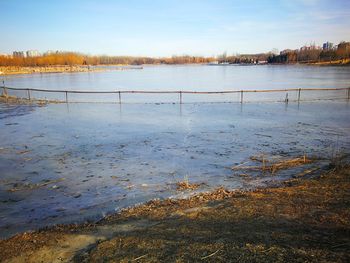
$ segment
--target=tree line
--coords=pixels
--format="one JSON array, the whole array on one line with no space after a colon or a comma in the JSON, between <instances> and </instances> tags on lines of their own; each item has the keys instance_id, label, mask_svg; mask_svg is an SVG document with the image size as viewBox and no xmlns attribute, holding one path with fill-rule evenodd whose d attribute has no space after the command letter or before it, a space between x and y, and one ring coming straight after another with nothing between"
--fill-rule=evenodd
<instances>
[{"instance_id":1,"label":"tree line","mask_svg":"<svg viewBox=\"0 0 350 263\"><path fill-rule=\"evenodd\" d=\"M260 61L267 61L267 60L270 55L270 53L262 53L260 54L242 54L238 55L226 56L226 54L222 55L218 57L218 62L220 63L239 64L254 64L259 62Z\"/></svg>"},{"instance_id":2,"label":"tree line","mask_svg":"<svg viewBox=\"0 0 350 263\"><path fill-rule=\"evenodd\" d=\"M300 63L325 62L346 59L350 59L350 42L341 42L336 49L323 50L314 48L310 48L301 50L292 50L284 52L279 55L271 53L251 54L235 55L227 56L226 52L216 58L212 57L189 56L188 55L159 58L124 56L92 56L74 52L59 52L47 54L35 57L19 57L0 55L0 66L43 66L66 65L70 66L77 65L132 65L155 64L186 64L207 63L217 61L220 63L241 64L257 63L266 61L269 63Z\"/></svg>"},{"instance_id":3,"label":"tree line","mask_svg":"<svg viewBox=\"0 0 350 263\"><path fill-rule=\"evenodd\" d=\"M61 52L59 53L50 54L34 57L16 57L10 56L0 55L0 66L42 66L65 65L71 66L76 65L131 65L154 64L179 64L202 63L206 63L216 60L210 57L186 56L175 56L168 58L157 58L143 57L121 56L90 56L78 53L72 52Z\"/></svg>"},{"instance_id":4,"label":"tree line","mask_svg":"<svg viewBox=\"0 0 350 263\"><path fill-rule=\"evenodd\" d=\"M340 42L336 49L323 50L314 48L306 49L308 50L300 50L290 51L283 54L277 55L272 55L268 57L268 63L305 63L324 62L328 62L338 60L343 60L350 59L350 42Z\"/></svg>"}]
</instances>

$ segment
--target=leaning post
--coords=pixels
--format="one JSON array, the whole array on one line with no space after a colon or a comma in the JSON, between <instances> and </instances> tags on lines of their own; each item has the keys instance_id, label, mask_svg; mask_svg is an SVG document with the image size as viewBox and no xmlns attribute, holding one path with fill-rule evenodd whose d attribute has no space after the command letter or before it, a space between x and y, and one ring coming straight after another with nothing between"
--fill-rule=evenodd
<instances>
[{"instance_id":1,"label":"leaning post","mask_svg":"<svg viewBox=\"0 0 350 263\"><path fill-rule=\"evenodd\" d=\"M5 85L5 81L3 79L2 84L2 88L3 90L2 95L7 98L8 98L8 93Z\"/></svg>"},{"instance_id":2,"label":"leaning post","mask_svg":"<svg viewBox=\"0 0 350 263\"><path fill-rule=\"evenodd\" d=\"M30 93L30 89L27 89L28 100L30 101L31 99Z\"/></svg>"},{"instance_id":3,"label":"leaning post","mask_svg":"<svg viewBox=\"0 0 350 263\"><path fill-rule=\"evenodd\" d=\"M300 102L301 90L301 88L299 88L298 91L298 104Z\"/></svg>"}]
</instances>

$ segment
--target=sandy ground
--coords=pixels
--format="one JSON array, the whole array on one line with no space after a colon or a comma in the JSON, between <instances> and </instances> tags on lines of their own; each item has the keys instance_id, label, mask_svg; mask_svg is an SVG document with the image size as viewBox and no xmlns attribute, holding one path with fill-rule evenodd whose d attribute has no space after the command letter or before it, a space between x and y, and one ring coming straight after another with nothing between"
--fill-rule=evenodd
<instances>
[{"instance_id":1,"label":"sandy ground","mask_svg":"<svg viewBox=\"0 0 350 263\"><path fill-rule=\"evenodd\" d=\"M336 65L334 66L343 65L347 66L350 65L350 59L342 59L340 60L325 61L321 62L307 63L309 65L327 66L331 66Z\"/></svg>"},{"instance_id":2,"label":"sandy ground","mask_svg":"<svg viewBox=\"0 0 350 263\"><path fill-rule=\"evenodd\" d=\"M82 66L50 66L40 67L42 66L34 67L22 67L10 66L6 67L2 66L4 67L0 67L0 75L7 75L22 74L43 73L60 73L81 72L88 72L103 71L106 69L96 67Z\"/></svg>"},{"instance_id":3,"label":"sandy ground","mask_svg":"<svg viewBox=\"0 0 350 263\"><path fill-rule=\"evenodd\" d=\"M0 241L0 262L183 262L349 262L350 240L350 166L331 170L314 179L297 178L284 182L282 186L245 192L219 189L211 193L197 195L189 199L179 200L150 201L144 205L138 206L108 217L95 224L59 226L45 230L17 235L9 239Z\"/></svg>"}]
</instances>

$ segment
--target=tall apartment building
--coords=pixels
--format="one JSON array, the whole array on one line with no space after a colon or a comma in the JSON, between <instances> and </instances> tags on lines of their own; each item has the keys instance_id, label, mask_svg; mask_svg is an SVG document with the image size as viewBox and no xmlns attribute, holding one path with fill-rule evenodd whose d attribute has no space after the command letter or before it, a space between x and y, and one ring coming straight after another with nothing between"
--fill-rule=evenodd
<instances>
[{"instance_id":1,"label":"tall apartment building","mask_svg":"<svg viewBox=\"0 0 350 263\"><path fill-rule=\"evenodd\" d=\"M23 58L26 57L26 52L24 51L14 51L13 53L13 57L19 57Z\"/></svg>"},{"instance_id":2,"label":"tall apartment building","mask_svg":"<svg viewBox=\"0 0 350 263\"><path fill-rule=\"evenodd\" d=\"M36 50L29 50L26 52L26 56L29 57L35 57L40 56L40 53Z\"/></svg>"},{"instance_id":3,"label":"tall apartment building","mask_svg":"<svg viewBox=\"0 0 350 263\"><path fill-rule=\"evenodd\" d=\"M323 43L323 50L329 50L333 49L333 43L327 41L326 43Z\"/></svg>"}]
</instances>

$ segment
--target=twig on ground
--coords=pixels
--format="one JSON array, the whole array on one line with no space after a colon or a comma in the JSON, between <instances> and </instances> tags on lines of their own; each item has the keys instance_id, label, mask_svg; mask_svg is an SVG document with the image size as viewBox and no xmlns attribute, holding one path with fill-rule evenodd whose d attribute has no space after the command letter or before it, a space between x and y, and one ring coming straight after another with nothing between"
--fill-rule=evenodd
<instances>
[{"instance_id":1,"label":"twig on ground","mask_svg":"<svg viewBox=\"0 0 350 263\"><path fill-rule=\"evenodd\" d=\"M132 261L136 261L147 256L149 254L145 254L143 255L138 257L132 260Z\"/></svg>"},{"instance_id":2,"label":"twig on ground","mask_svg":"<svg viewBox=\"0 0 350 263\"><path fill-rule=\"evenodd\" d=\"M211 254L201 258L201 260L203 260L207 258L211 257L218 253L220 250L219 248L218 250Z\"/></svg>"}]
</instances>

